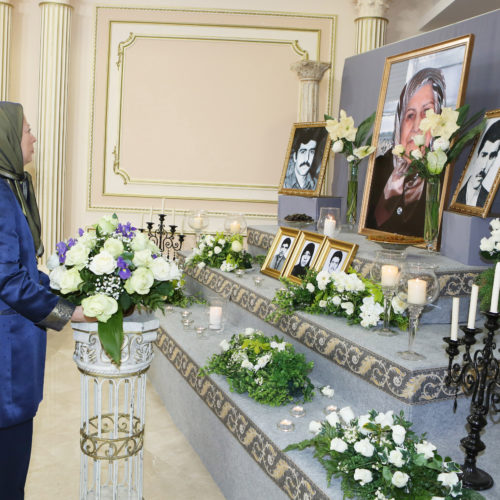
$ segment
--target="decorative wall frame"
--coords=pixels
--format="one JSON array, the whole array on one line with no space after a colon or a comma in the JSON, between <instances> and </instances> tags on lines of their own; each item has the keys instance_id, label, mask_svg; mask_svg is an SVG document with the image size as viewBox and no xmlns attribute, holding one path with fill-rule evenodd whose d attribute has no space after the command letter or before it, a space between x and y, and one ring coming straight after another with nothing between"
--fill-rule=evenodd
<instances>
[{"instance_id":1,"label":"decorative wall frame","mask_svg":"<svg viewBox=\"0 0 500 500\"><path fill-rule=\"evenodd\" d=\"M495 198L500 182L500 109L495 109L485 113L486 125L485 130L475 141L468 158L467 163L462 173L451 202L449 210L470 215L480 216L484 218L488 216L492 204Z\"/></svg>"},{"instance_id":2,"label":"decorative wall frame","mask_svg":"<svg viewBox=\"0 0 500 500\"><path fill-rule=\"evenodd\" d=\"M323 243L320 249L315 262L314 269L317 271L337 272L341 271L346 272L349 268L353 260L358 249L358 245L357 244L330 238L326 238Z\"/></svg>"},{"instance_id":3,"label":"decorative wall frame","mask_svg":"<svg viewBox=\"0 0 500 500\"><path fill-rule=\"evenodd\" d=\"M359 227L360 233L390 240L407 240L411 244L423 241L425 202L425 181L417 176L404 176L408 164L397 162L392 154L393 145L402 143L408 151L414 149L413 136L417 134L419 124L427 109L433 109L438 113L443 106L454 108L463 104L474 35L468 35L386 58L373 135L373 144L377 146L377 151L370 159L366 177ZM440 205L440 221L449 186L450 173L448 167L442 174L442 191Z\"/></svg>"},{"instance_id":4,"label":"decorative wall frame","mask_svg":"<svg viewBox=\"0 0 500 500\"><path fill-rule=\"evenodd\" d=\"M261 272L275 278L279 278L286 266L287 258L292 254L299 234L299 230L286 227L280 227L272 243L262 267Z\"/></svg>"}]
</instances>

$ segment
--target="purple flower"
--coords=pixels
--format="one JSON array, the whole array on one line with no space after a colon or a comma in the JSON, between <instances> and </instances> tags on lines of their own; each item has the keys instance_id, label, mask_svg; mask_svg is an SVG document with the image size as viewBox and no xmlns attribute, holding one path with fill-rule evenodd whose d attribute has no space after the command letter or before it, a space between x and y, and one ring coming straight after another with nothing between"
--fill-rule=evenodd
<instances>
[{"instance_id":1,"label":"purple flower","mask_svg":"<svg viewBox=\"0 0 500 500\"><path fill-rule=\"evenodd\" d=\"M84 230L81 228L79 228L78 231L79 236L82 237L84 233Z\"/></svg>"},{"instance_id":2,"label":"purple flower","mask_svg":"<svg viewBox=\"0 0 500 500\"><path fill-rule=\"evenodd\" d=\"M127 268L127 264L124 259L120 256L119 256L117 260L117 267L121 269L123 269Z\"/></svg>"},{"instance_id":3,"label":"purple flower","mask_svg":"<svg viewBox=\"0 0 500 500\"><path fill-rule=\"evenodd\" d=\"M68 241L67 247L68 249L75 245L77 241L76 239L70 238Z\"/></svg>"},{"instance_id":4,"label":"purple flower","mask_svg":"<svg viewBox=\"0 0 500 500\"><path fill-rule=\"evenodd\" d=\"M154 259L158 258L158 255L154 254L152 254L152 258Z\"/></svg>"},{"instance_id":5,"label":"purple flower","mask_svg":"<svg viewBox=\"0 0 500 500\"><path fill-rule=\"evenodd\" d=\"M59 260L60 264L64 264L66 259L66 255L67 249L66 242L62 241L56 244L56 251L59 257Z\"/></svg>"},{"instance_id":6,"label":"purple flower","mask_svg":"<svg viewBox=\"0 0 500 500\"><path fill-rule=\"evenodd\" d=\"M119 274L120 278L121 278L124 280L128 279L131 275L131 273L130 269L129 269L125 267L125 268L120 269Z\"/></svg>"},{"instance_id":7,"label":"purple flower","mask_svg":"<svg viewBox=\"0 0 500 500\"><path fill-rule=\"evenodd\" d=\"M129 238L133 238L135 235L134 230L135 232L136 228L131 226L131 222L128 222L124 225L120 223L119 223L115 231L116 234L122 234L124 237Z\"/></svg>"}]
</instances>

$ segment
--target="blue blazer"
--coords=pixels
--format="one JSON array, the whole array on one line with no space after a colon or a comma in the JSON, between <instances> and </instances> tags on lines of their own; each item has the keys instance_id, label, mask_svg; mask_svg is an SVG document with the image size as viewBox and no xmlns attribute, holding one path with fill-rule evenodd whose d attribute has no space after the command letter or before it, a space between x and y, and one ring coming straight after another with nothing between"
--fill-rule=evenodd
<instances>
[{"instance_id":1,"label":"blue blazer","mask_svg":"<svg viewBox=\"0 0 500 500\"><path fill-rule=\"evenodd\" d=\"M49 315L58 303L59 297L49 291L49 279L45 274L38 271L33 239L26 219L18 202L6 181L0 177L0 427L6 427L24 422L35 415L43 394L43 383L46 348L46 330L36 325Z\"/></svg>"}]
</instances>

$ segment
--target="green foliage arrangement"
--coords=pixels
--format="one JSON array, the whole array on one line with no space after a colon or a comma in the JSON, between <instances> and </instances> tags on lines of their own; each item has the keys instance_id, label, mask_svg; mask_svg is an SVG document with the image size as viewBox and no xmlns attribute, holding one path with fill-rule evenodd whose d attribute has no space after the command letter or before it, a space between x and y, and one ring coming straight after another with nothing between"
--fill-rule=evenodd
<instances>
[{"instance_id":1,"label":"green foliage arrangement","mask_svg":"<svg viewBox=\"0 0 500 500\"><path fill-rule=\"evenodd\" d=\"M383 315L383 294L380 286L370 280L360 276L352 270L348 273L342 272L329 273L325 271L318 272L310 269L298 285L285 278L280 278L285 288L277 291L272 302L278 307L266 318L271 321L277 321L283 316L291 314L298 309L313 314L327 314L346 318L349 324L359 324L366 328L377 325ZM403 330L407 328L407 319L403 314L407 305L396 296L392 300L393 312L389 322Z\"/></svg>"},{"instance_id":2,"label":"green foliage arrangement","mask_svg":"<svg viewBox=\"0 0 500 500\"><path fill-rule=\"evenodd\" d=\"M200 376L216 373L226 377L231 390L240 393L248 392L249 396L259 403L274 406L279 406L301 398L304 402L312 400L314 388L308 376L313 367L313 362L306 362L305 355L296 353L292 345L285 342L277 336L267 337L261 331L257 331L252 328L248 328L242 333L234 334L229 341L224 340L220 343L222 354L214 354L200 371Z\"/></svg>"},{"instance_id":3,"label":"green foliage arrangement","mask_svg":"<svg viewBox=\"0 0 500 500\"><path fill-rule=\"evenodd\" d=\"M252 258L250 254L243 249L243 236L239 234L228 236L221 232L218 232L214 235L201 235L200 240L186 260L186 266L191 267L197 266L202 268L206 265L214 268L218 268L223 271L228 272L238 269L248 269L252 267Z\"/></svg>"},{"instance_id":4,"label":"green foliage arrangement","mask_svg":"<svg viewBox=\"0 0 500 500\"><path fill-rule=\"evenodd\" d=\"M480 255L485 259L493 262L494 263L500 262L500 219L496 218L490 222L491 234L488 238L485 237L481 239L480 246ZM482 272L478 277L477 284L480 286L479 291L480 309L487 312L490 308L490 305L494 279L495 267L492 267Z\"/></svg>"},{"instance_id":5,"label":"green foliage arrangement","mask_svg":"<svg viewBox=\"0 0 500 500\"><path fill-rule=\"evenodd\" d=\"M460 467L448 457L443 459L436 451L436 447L425 439L425 434L419 437L411 429L412 423L404 419L404 413L395 416L392 411L380 413L374 410L357 418L348 406L337 412L330 413L322 424L318 423L317 434L311 439L289 445L284 451L301 450L310 447L315 448L314 456L326 470L328 485L333 477L342 479L341 485L345 498L356 498L370 500L394 499L421 500L483 499L482 495L474 491L463 488L458 475Z\"/></svg>"}]
</instances>

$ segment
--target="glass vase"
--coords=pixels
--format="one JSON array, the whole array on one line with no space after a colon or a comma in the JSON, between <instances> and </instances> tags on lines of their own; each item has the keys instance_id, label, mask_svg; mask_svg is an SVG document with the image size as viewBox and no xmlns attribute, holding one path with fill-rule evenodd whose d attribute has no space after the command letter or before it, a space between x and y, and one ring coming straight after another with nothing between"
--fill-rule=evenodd
<instances>
[{"instance_id":1,"label":"glass vase","mask_svg":"<svg viewBox=\"0 0 500 500\"><path fill-rule=\"evenodd\" d=\"M348 184L347 199L346 220L346 224L350 231L353 231L357 223L357 204L358 182L358 163L349 163L349 175Z\"/></svg>"},{"instance_id":2,"label":"glass vase","mask_svg":"<svg viewBox=\"0 0 500 500\"><path fill-rule=\"evenodd\" d=\"M437 243L439 228L439 217L440 195L440 178L436 176L428 178L426 184L425 218L424 225L424 238L426 246L429 251L437 250Z\"/></svg>"}]
</instances>

